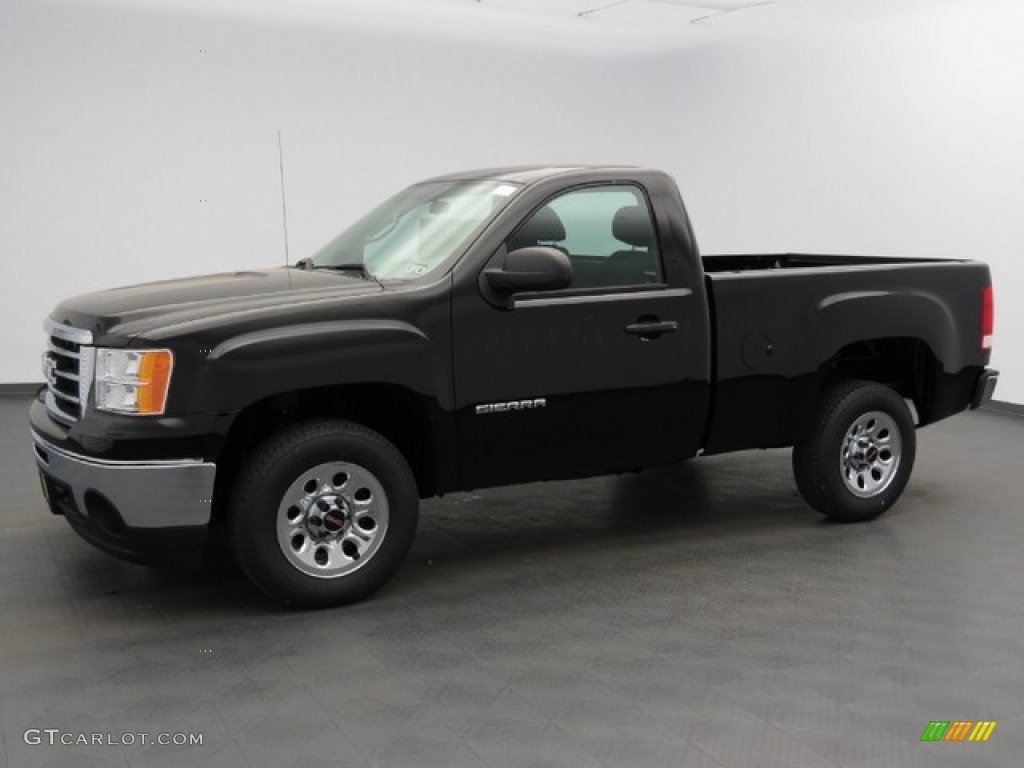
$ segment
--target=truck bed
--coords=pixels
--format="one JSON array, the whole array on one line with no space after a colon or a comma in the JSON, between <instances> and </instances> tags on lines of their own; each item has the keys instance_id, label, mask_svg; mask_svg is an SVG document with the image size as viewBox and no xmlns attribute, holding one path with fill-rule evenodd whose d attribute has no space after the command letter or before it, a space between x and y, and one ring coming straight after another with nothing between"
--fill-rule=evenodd
<instances>
[{"instance_id":1,"label":"truck bed","mask_svg":"<svg viewBox=\"0 0 1024 768\"><path fill-rule=\"evenodd\" d=\"M921 425L966 408L983 361L980 350L982 293L989 281L986 265L974 261L790 254L702 256L712 324L712 365L715 395L704 444L707 452L788 445L806 433L808 406L830 377L841 380L850 373L887 382L918 403Z\"/></svg>"}]
</instances>

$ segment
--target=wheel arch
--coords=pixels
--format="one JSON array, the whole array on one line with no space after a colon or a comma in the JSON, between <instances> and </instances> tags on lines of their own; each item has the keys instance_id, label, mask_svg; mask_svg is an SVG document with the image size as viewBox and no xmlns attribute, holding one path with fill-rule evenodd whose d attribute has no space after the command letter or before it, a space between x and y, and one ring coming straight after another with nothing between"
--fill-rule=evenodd
<instances>
[{"instance_id":1,"label":"wheel arch","mask_svg":"<svg viewBox=\"0 0 1024 768\"><path fill-rule=\"evenodd\" d=\"M942 368L935 353L929 344L920 338L890 336L850 342L837 351L819 368L818 398L840 383L858 380L874 382L888 386L913 403L920 426L931 422L936 394Z\"/></svg>"},{"instance_id":2,"label":"wheel arch","mask_svg":"<svg viewBox=\"0 0 1024 768\"><path fill-rule=\"evenodd\" d=\"M439 454L445 442L442 434L444 429L435 405L428 404L422 396L399 385L384 383L367 383L300 389L274 395L250 404L235 417L226 435L220 452L215 490L214 518L224 511L233 482L251 449L272 434L287 426L304 420L324 417L344 419L374 430L393 443L406 459L415 477L419 495L425 497L435 495L443 484Z\"/></svg>"}]
</instances>

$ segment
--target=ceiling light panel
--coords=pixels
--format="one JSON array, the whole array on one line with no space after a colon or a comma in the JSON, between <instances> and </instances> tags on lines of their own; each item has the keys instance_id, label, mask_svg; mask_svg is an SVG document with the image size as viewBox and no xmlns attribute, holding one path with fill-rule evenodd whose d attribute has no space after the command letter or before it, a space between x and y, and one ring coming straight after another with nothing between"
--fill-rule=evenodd
<instances>
[{"instance_id":1,"label":"ceiling light panel","mask_svg":"<svg viewBox=\"0 0 1024 768\"><path fill-rule=\"evenodd\" d=\"M719 14L772 4L779 0L478 0L476 5L483 9L499 10L537 19L570 18L576 16L584 16L622 23L647 25L653 23L685 23Z\"/></svg>"},{"instance_id":2,"label":"ceiling light panel","mask_svg":"<svg viewBox=\"0 0 1024 768\"><path fill-rule=\"evenodd\" d=\"M721 11L732 11L769 4L777 0L646 0L649 2L655 2L672 5L677 5L695 7L708 10Z\"/></svg>"}]
</instances>

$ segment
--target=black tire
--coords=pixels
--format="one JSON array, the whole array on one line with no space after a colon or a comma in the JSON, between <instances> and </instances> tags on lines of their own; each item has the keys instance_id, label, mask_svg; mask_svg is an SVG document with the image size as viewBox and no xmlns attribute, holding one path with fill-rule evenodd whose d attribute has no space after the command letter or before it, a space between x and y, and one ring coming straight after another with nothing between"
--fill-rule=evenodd
<instances>
[{"instance_id":1,"label":"black tire","mask_svg":"<svg viewBox=\"0 0 1024 768\"><path fill-rule=\"evenodd\" d=\"M415 479L403 455L386 438L363 426L341 420L325 419L303 422L282 430L258 446L243 466L234 482L228 513L228 538L236 561L251 581L271 598L294 607L323 607L355 602L377 590L398 570L413 540L418 522L419 499Z\"/></svg>"},{"instance_id":2,"label":"black tire","mask_svg":"<svg viewBox=\"0 0 1024 768\"><path fill-rule=\"evenodd\" d=\"M876 518L896 502L905 488L911 474L916 454L916 436L913 418L903 398L891 388L874 382L855 381L838 385L825 393L818 407L811 435L793 448L792 461L796 483L801 494L808 504L831 519L840 522L860 522Z\"/></svg>"}]
</instances>

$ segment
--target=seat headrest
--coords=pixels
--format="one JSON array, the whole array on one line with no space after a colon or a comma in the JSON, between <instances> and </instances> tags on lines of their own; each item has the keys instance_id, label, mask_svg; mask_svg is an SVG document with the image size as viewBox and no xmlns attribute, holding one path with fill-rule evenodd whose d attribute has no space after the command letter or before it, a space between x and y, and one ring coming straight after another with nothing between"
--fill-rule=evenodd
<instances>
[{"instance_id":1,"label":"seat headrest","mask_svg":"<svg viewBox=\"0 0 1024 768\"><path fill-rule=\"evenodd\" d=\"M530 218L515 234L515 241L522 243L537 244L538 242L559 241L564 240L566 236L564 225L557 213L547 205L536 211Z\"/></svg>"},{"instance_id":2,"label":"seat headrest","mask_svg":"<svg viewBox=\"0 0 1024 768\"><path fill-rule=\"evenodd\" d=\"M635 247L651 247L654 242L654 235L649 215L645 209L639 205L633 205L620 208L614 216L612 224L612 234L617 239Z\"/></svg>"}]
</instances>

